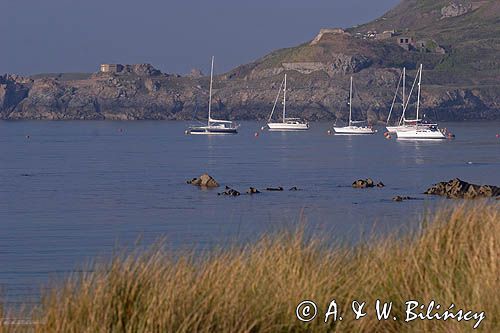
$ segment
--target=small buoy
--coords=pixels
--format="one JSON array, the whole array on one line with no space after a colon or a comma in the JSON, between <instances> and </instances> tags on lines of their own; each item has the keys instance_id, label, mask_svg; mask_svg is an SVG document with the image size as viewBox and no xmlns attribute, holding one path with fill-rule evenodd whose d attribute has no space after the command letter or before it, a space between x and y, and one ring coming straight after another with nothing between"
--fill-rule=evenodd
<instances>
[{"instance_id":1,"label":"small buoy","mask_svg":"<svg viewBox=\"0 0 500 333\"><path fill-rule=\"evenodd\" d=\"M254 134L255 137L258 137L259 135L258 131L257 133L256 131Z\"/></svg>"},{"instance_id":2,"label":"small buoy","mask_svg":"<svg viewBox=\"0 0 500 333\"><path fill-rule=\"evenodd\" d=\"M472 165L474 163L470 161L468 162L467 163L467 164Z\"/></svg>"},{"instance_id":3,"label":"small buoy","mask_svg":"<svg viewBox=\"0 0 500 333\"><path fill-rule=\"evenodd\" d=\"M386 137L390 135L390 133L389 132L385 132L384 135L385 137L386 135Z\"/></svg>"},{"instance_id":4,"label":"small buoy","mask_svg":"<svg viewBox=\"0 0 500 333\"><path fill-rule=\"evenodd\" d=\"M261 130L265 130L265 126L263 126L262 125Z\"/></svg>"},{"instance_id":5,"label":"small buoy","mask_svg":"<svg viewBox=\"0 0 500 333\"><path fill-rule=\"evenodd\" d=\"M385 135L386 139L390 139L393 137L391 135L387 135L386 137Z\"/></svg>"},{"instance_id":6,"label":"small buoy","mask_svg":"<svg viewBox=\"0 0 500 333\"><path fill-rule=\"evenodd\" d=\"M186 129L184 133L187 135L189 134L189 131L187 130Z\"/></svg>"},{"instance_id":7,"label":"small buoy","mask_svg":"<svg viewBox=\"0 0 500 333\"><path fill-rule=\"evenodd\" d=\"M327 133L329 135L333 134L332 133L331 130L328 130Z\"/></svg>"},{"instance_id":8,"label":"small buoy","mask_svg":"<svg viewBox=\"0 0 500 333\"><path fill-rule=\"evenodd\" d=\"M30 139L30 135L26 135L26 139Z\"/></svg>"},{"instance_id":9,"label":"small buoy","mask_svg":"<svg viewBox=\"0 0 500 333\"><path fill-rule=\"evenodd\" d=\"M496 134L496 138L500 138L500 134Z\"/></svg>"}]
</instances>

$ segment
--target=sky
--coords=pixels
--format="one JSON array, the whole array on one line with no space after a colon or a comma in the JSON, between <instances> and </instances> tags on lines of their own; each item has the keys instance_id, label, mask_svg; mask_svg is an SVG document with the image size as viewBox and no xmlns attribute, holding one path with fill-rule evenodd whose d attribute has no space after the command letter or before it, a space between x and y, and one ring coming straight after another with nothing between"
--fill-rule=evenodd
<instances>
[{"instance_id":1,"label":"sky","mask_svg":"<svg viewBox=\"0 0 500 333\"><path fill-rule=\"evenodd\" d=\"M24 75L55 72L96 72L100 63L149 63L166 73L186 74L193 68L200 68L207 74L212 54L216 57L216 71L222 72L252 61L278 48L295 46L314 38L320 28L337 27L347 27L366 22L378 17L397 4L400 0L229 0L24 0L0 0L0 73L14 73Z\"/></svg>"}]
</instances>

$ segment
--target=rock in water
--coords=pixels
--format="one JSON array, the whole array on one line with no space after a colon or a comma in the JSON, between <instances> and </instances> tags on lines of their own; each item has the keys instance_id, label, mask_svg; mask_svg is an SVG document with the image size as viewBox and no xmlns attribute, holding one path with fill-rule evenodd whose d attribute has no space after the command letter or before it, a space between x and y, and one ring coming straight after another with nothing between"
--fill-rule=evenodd
<instances>
[{"instance_id":1,"label":"rock in water","mask_svg":"<svg viewBox=\"0 0 500 333\"><path fill-rule=\"evenodd\" d=\"M191 179L186 182L190 184L197 186L213 188L215 187L219 187L218 183L214 178L209 175L205 173L200 176L201 177Z\"/></svg>"},{"instance_id":2,"label":"rock in water","mask_svg":"<svg viewBox=\"0 0 500 333\"><path fill-rule=\"evenodd\" d=\"M448 198L473 199L477 198L500 197L500 187L489 185L481 185L471 184L456 178L447 182L441 182L430 187L424 194L433 195L444 196Z\"/></svg>"},{"instance_id":3,"label":"rock in water","mask_svg":"<svg viewBox=\"0 0 500 333\"><path fill-rule=\"evenodd\" d=\"M357 189L363 188L367 188L367 182L364 180L359 179L361 180L355 180L357 181L353 182L352 187L355 188L359 188Z\"/></svg>"},{"instance_id":4,"label":"rock in water","mask_svg":"<svg viewBox=\"0 0 500 333\"><path fill-rule=\"evenodd\" d=\"M256 194L261 193L258 189L251 187L245 192L248 194Z\"/></svg>"},{"instance_id":5,"label":"rock in water","mask_svg":"<svg viewBox=\"0 0 500 333\"><path fill-rule=\"evenodd\" d=\"M281 187L273 188L266 188L267 191L282 191L284 190L283 187L279 186Z\"/></svg>"},{"instance_id":6,"label":"rock in water","mask_svg":"<svg viewBox=\"0 0 500 333\"><path fill-rule=\"evenodd\" d=\"M409 200L410 200L414 199L408 196L397 196L392 199L392 200L396 202L401 202Z\"/></svg>"},{"instance_id":7,"label":"rock in water","mask_svg":"<svg viewBox=\"0 0 500 333\"><path fill-rule=\"evenodd\" d=\"M362 188L372 188L376 186L379 187L380 188L386 186L381 182L380 182L376 185L375 185L374 181L370 178L368 178L364 180L363 179L357 180L354 183L353 181L352 187L361 189Z\"/></svg>"},{"instance_id":8,"label":"rock in water","mask_svg":"<svg viewBox=\"0 0 500 333\"><path fill-rule=\"evenodd\" d=\"M238 196L241 194L238 191L231 188L227 186L225 187L225 191L221 193L218 193L218 195L233 196Z\"/></svg>"}]
</instances>

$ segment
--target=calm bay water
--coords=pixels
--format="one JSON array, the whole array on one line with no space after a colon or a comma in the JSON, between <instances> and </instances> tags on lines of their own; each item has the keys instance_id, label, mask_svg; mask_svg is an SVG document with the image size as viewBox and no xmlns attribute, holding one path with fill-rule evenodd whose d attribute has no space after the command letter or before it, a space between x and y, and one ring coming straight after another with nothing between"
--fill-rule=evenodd
<instances>
[{"instance_id":1,"label":"calm bay water","mask_svg":"<svg viewBox=\"0 0 500 333\"><path fill-rule=\"evenodd\" d=\"M140 237L145 245L163 236L173 249L205 249L230 243L253 241L259 234L295 224L303 216L309 228L351 241L364 232L388 233L416 223L424 208L430 207L440 199L420 195L432 183L457 177L472 182L500 185L500 140L494 137L500 130L500 122L442 124L456 133L456 140L440 142L416 142L387 140L380 134L367 137L329 136L325 133L331 124L316 122L308 133L262 133L258 138L253 135L263 124L244 121L239 135L211 137L183 135L187 123L179 122L0 122L0 292L7 301L35 295L50 276L58 276L78 267L89 258L109 255L118 244L130 245ZM217 190L202 190L186 184L186 180L207 171L224 186L228 185L244 192L250 186L261 188L273 186L300 187L302 191L266 192L258 195L233 198L217 196ZM355 179L368 177L383 181L388 187L381 189L355 190L349 186ZM390 199L396 195L409 195L423 199L394 204Z\"/></svg>"}]
</instances>

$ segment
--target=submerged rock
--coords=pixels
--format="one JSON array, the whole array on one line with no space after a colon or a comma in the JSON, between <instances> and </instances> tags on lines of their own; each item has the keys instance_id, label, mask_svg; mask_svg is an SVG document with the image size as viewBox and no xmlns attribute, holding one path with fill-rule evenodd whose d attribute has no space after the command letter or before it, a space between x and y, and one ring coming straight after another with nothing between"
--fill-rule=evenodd
<instances>
[{"instance_id":1,"label":"submerged rock","mask_svg":"<svg viewBox=\"0 0 500 333\"><path fill-rule=\"evenodd\" d=\"M434 185L427 190L424 194L433 195L444 196L448 198L452 198L471 199L479 198L498 197L500 196L500 187L489 185L478 185L469 183L465 181L460 180L459 178L456 178L447 182L441 182Z\"/></svg>"},{"instance_id":2,"label":"submerged rock","mask_svg":"<svg viewBox=\"0 0 500 333\"><path fill-rule=\"evenodd\" d=\"M283 187L279 186L281 187L273 188L266 188L267 191L282 191L284 190Z\"/></svg>"},{"instance_id":3,"label":"submerged rock","mask_svg":"<svg viewBox=\"0 0 500 333\"><path fill-rule=\"evenodd\" d=\"M197 186L214 188L212 187L219 187L218 183L214 178L209 175L205 173L200 176L201 177L191 179L186 182L190 184Z\"/></svg>"},{"instance_id":4,"label":"submerged rock","mask_svg":"<svg viewBox=\"0 0 500 333\"><path fill-rule=\"evenodd\" d=\"M245 192L248 194L256 194L261 193L258 189L251 187Z\"/></svg>"},{"instance_id":5,"label":"submerged rock","mask_svg":"<svg viewBox=\"0 0 500 333\"><path fill-rule=\"evenodd\" d=\"M395 198L394 196L392 200L396 202L401 202L409 200L411 200L415 199L408 196L396 196Z\"/></svg>"},{"instance_id":6,"label":"submerged rock","mask_svg":"<svg viewBox=\"0 0 500 333\"><path fill-rule=\"evenodd\" d=\"M375 183L374 182L371 178L368 178L364 180L362 179L356 180L352 185L353 188L371 188L375 187ZM384 184L380 182L381 183L377 184L378 187L382 187L385 186ZM380 185L382 186L379 186Z\"/></svg>"},{"instance_id":7,"label":"submerged rock","mask_svg":"<svg viewBox=\"0 0 500 333\"><path fill-rule=\"evenodd\" d=\"M226 187L224 192L218 193L218 195L233 196L240 196L241 193L236 190L233 189L227 186Z\"/></svg>"}]
</instances>

